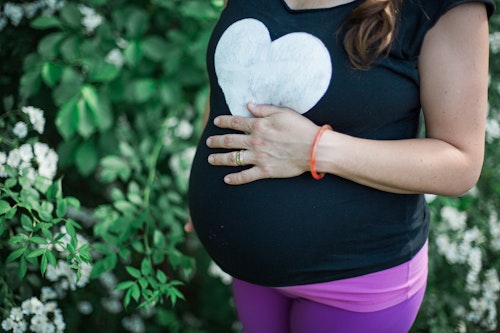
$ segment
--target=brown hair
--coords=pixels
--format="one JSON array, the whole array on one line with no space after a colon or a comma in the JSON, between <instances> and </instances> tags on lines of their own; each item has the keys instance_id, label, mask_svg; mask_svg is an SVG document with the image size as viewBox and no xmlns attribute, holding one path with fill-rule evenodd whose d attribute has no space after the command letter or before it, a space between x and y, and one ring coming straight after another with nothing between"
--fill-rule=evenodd
<instances>
[{"instance_id":1,"label":"brown hair","mask_svg":"<svg viewBox=\"0 0 500 333\"><path fill-rule=\"evenodd\" d=\"M344 45L350 61L356 69L366 70L381 54L389 52L389 46L394 38L397 22L398 11L402 0L365 0L355 8L347 19L344 27L345 31L344 41Z\"/></svg>"}]
</instances>

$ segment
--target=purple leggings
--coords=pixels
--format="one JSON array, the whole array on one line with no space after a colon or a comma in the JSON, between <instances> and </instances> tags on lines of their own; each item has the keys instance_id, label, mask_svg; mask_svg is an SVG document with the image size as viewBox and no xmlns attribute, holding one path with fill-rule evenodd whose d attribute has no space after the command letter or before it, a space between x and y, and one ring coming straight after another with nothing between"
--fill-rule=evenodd
<instances>
[{"instance_id":1,"label":"purple leggings","mask_svg":"<svg viewBox=\"0 0 500 333\"><path fill-rule=\"evenodd\" d=\"M233 279L233 290L237 311L245 333L377 333L408 333L417 315L425 293L425 286L409 299L386 309L372 312L355 312L325 305L301 298L291 298L272 288L259 286Z\"/></svg>"}]
</instances>

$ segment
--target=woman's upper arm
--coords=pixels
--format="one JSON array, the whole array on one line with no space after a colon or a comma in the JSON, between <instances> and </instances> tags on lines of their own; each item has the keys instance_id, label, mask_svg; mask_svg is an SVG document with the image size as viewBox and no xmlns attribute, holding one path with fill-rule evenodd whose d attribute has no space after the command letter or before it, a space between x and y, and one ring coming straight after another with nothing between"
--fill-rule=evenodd
<instances>
[{"instance_id":1,"label":"woman's upper arm","mask_svg":"<svg viewBox=\"0 0 500 333\"><path fill-rule=\"evenodd\" d=\"M487 16L484 4L473 2L459 5L445 13L427 34L424 41L419 61L419 69L421 89L421 101L426 123L427 137L444 141L460 150L478 173L481 168L484 150L484 131L487 109L488 72L489 41Z\"/></svg>"}]
</instances>

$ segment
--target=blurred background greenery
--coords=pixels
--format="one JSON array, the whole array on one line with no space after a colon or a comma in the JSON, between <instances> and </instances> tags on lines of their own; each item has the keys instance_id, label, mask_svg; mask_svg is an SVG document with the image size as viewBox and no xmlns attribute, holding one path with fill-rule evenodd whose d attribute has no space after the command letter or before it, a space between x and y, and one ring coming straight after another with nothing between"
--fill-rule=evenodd
<instances>
[{"instance_id":1,"label":"blurred background greenery","mask_svg":"<svg viewBox=\"0 0 500 333\"><path fill-rule=\"evenodd\" d=\"M8 332L240 332L229 289L229 279L208 258L193 234L185 234L187 179L208 90L205 69L205 50L210 34L222 7L222 0L80 0L0 1L0 180L0 315L2 330ZM427 294L413 332L498 332L500 222L498 217L500 178L498 141L500 137L500 13L490 20L491 36L490 105L487 130L487 154L481 179L475 188L461 198L427 197L434 215L430 243L430 273Z\"/></svg>"}]
</instances>

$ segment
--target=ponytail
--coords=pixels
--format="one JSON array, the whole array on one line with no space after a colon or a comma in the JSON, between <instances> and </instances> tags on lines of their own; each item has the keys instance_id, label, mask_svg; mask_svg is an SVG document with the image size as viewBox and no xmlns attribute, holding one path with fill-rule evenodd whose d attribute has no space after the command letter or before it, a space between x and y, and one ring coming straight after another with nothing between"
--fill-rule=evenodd
<instances>
[{"instance_id":1,"label":"ponytail","mask_svg":"<svg viewBox=\"0 0 500 333\"><path fill-rule=\"evenodd\" d=\"M381 55L388 52L392 41L394 39L397 22L398 11L402 0L364 0L359 6L355 8L347 19L345 26L344 46L350 61L354 68L364 70L368 69L373 62Z\"/></svg>"}]
</instances>

